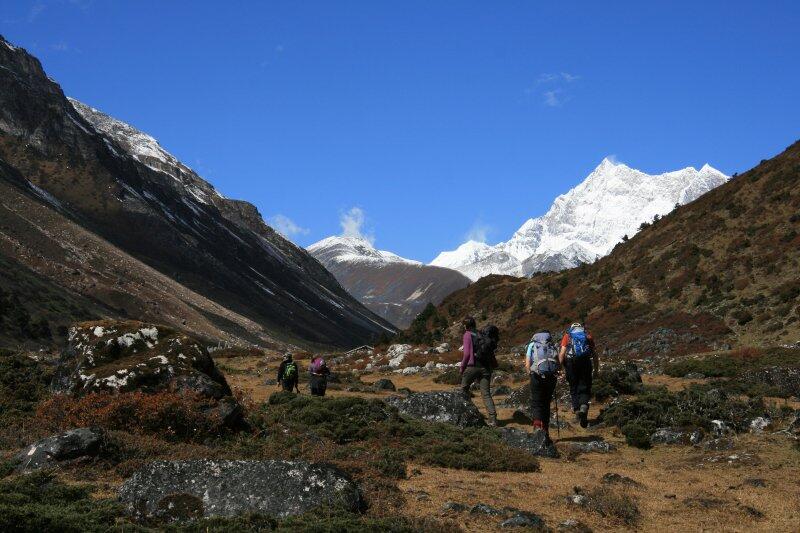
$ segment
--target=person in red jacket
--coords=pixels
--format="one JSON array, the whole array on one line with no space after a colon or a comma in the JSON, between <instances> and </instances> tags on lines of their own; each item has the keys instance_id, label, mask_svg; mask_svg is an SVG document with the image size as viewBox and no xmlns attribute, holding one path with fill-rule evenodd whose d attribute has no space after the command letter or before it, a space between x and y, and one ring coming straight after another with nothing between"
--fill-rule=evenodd
<instances>
[{"instance_id":1,"label":"person in red jacket","mask_svg":"<svg viewBox=\"0 0 800 533\"><path fill-rule=\"evenodd\" d=\"M572 324L562 338L559 356L559 361L566 372L566 377L570 387L572 409L576 416L581 427L585 429L588 425L588 414L592 390L592 379L597 375L599 368L599 360L593 336L578 322Z\"/></svg>"}]
</instances>

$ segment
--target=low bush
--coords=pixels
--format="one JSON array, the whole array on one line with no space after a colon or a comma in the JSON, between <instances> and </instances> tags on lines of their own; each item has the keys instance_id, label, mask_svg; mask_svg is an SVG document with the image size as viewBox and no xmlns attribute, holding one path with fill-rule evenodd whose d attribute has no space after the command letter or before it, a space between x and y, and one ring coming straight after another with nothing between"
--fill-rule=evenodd
<instances>
[{"instance_id":1,"label":"low bush","mask_svg":"<svg viewBox=\"0 0 800 533\"><path fill-rule=\"evenodd\" d=\"M699 373L709 377L735 377L747 371L761 369L771 366L793 368L800 367L800 349L792 348L743 348L726 353L696 358L683 359L666 365L664 369L666 374L675 377L682 377L690 373Z\"/></svg>"},{"instance_id":2,"label":"low bush","mask_svg":"<svg viewBox=\"0 0 800 533\"><path fill-rule=\"evenodd\" d=\"M51 370L41 363L21 354L0 355L0 420L10 417L31 413L38 401L47 395L47 389L52 376Z\"/></svg>"},{"instance_id":3,"label":"low bush","mask_svg":"<svg viewBox=\"0 0 800 533\"><path fill-rule=\"evenodd\" d=\"M635 525L638 521L640 517L640 512L637 503L633 498L618 490L611 490L607 487L598 487L586 493L589 499L588 505L589 509L605 517L620 521L629 526Z\"/></svg>"},{"instance_id":4,"label":"low bush","mask_svg":"<svg viewBox=\"0 0 800 533\"><path fill-rule=\"evenodd\" d=\"M642 386L641 377L635 364L631 363L623 363L608 367L602 367L593 383L593 395L597 401L602 401L610 397L614 397L624 394L635 394L641 390Z\"/></svg>"},{"instance_id":5,"label":"low bush","mask_svg":"<svg viewBox=\"0 0 800 533\"><path fill-rule=\"evenodd\" d=\"M136 392L114 394L109 392L93 393L80 398L58 395L39 404L36 415L41 424L53 431L86 426L97 426L110 430L120 430L136 433L156 434L168 440L179 441L198 441L224 433L223 420L213 411L214 401L192 395L170 392L147 393Z\"/></svg>"},{"instance_id":6,"label":"low bush","mask_svg":"<svg viewBox=\"0 0 800 533\"><path fill-rule=\"evenodd\" d=\"M440 374L434 378L434 382L441 384L451 385L456 386L461 384L461 379L462 377L460 371L457 369L450 369Z\"/></svg>"}]
</instances>

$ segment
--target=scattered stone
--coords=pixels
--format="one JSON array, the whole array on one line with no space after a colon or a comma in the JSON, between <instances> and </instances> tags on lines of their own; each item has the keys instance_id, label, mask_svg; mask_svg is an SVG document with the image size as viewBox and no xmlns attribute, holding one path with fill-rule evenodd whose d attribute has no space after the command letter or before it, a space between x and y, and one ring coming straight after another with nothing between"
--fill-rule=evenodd
<instances>
[{"instance_id":1,"label":"scattered stone","mask_svg":"<svg viewBox=\"0 0 800 533\"><path fill-rule=\"evenodd\" d=\"M735 447L735 443L733 439L728 437L723 437L715 439L703 443L702 446L704 449L712 451L725 451L733 449Z\"/></svg>"},{"instance_id":2,"label":"scattered stone","mask_svg":"<svg viewBox=\"0 0 800 533\"><path fill-rule=\"evenodd\" d=\"M740 379L746 382L755 382L764 384L778 389L785 395L800 397L800 368L795 368L783 366L780 367L774 366L760 369L747 371Z\"/></svg>"},{"instance_id":3,"label":"scattered stone","mask_svg":"<svg viewBox=\"0 0 800 533\"><path fill-rule=\"evenodd\" d=\"M684 378L689 379L704 379L707 377L703 374L698 372L690 372L685 375Z\"/></svg>"},{"instance_id":4,"label":"scattered stone","mask_svg":"<svg viewBox=\"0 0 800 533\"><path fill-rule=\"evenodd\" d=\"M704 509L716 509L722 507L725 503L724 501L716 498L699 496L697 497L690 497L683 500L684 505L688 507Z\"/></svg>"},{"instance_id":5,"label":"scattered stone","mask_svg":"<svg viewBox=\"0 0 800 533\"><path fill-rule=\"evenodd\" d=\"M772 423L771 418L763 416L755 418L750 422L749 427L751 433L759 434L764 432Z\"/></svg>"},{"instance_id":6,"label":"scattered stone","mask_svg":"<svg viewBox=\"0 0 800 533\"><path fill-rule=\"evenodd\" d=\"M350 511L357 511L363 506L359 488L344 474L334 467L297 461L191 460L187 461L159 461L151 463L136 472L119 489L119 499L136 518L152 517L181 520L215 516L231 517L251 513L259 513L281 518L302 514L320 506L341 507Z\"/></svg>"},{"instance_id":7,"label":"scattered stone","mask_svg":"<svg viewBox=\"0 0 800 533\"><path fill-rule=\"evenodd\" d=\"M675 428L663 427L665 428L658 428L650 437L651 444L666 444L670 445L677 444L688 444L690 441L690 436L682 430Z\"/></svg>"},{"instance_id":8,"label":"scattered stone","mask_svg":"<svg viewBox=\"0 0 800 533\"><path fill-rule=\"evenodd\" d=\"M608 442L600 440L594 440L586 442L571 442L570 445L573 450L579 453L609 453L616 450L616 446Z\"/></svg>"},{"instance_id":9,"label":"scattered stone","mask_svg":"<svg viewBox=\"0 0 800 533\"><path fill-rule=\"evenodd\" d=\"M466 398L460 391L437 391L410 393L405 397L393 396L385 399L386 403L398 409L401 414L411 417L432 422L438 422L449 423L461 427L479 427L485 425L483 416L474 404Z\"/></svg>"},{"instance_id":10,"label":"scattered stone","mask_svg":"<svg viewBox=\"0 0 800 533\"><path fill-rule=\"evenodd\" d=\"M545 523L543 519L537 515L529 512L521 511L516 511L511 518L507 519L500 524L500 527L505 528L511 528L518 527L544 529L545 527Z\"/></svg>"},{"instance_id":11,"label":"scattered stone","mask_svg":"<svg viewBox=\"0 0 800 533\"><path fill-rule=\"evenodd\" d=\"M397 393L403 394L407 395L412 393L412 390L406 387L402 387L396 390Z\"/></svg>"},{"instance_id":12,"label":"scattered stone","mask_svg":"<svg viewBox=\"0 0 800 533\"><path fill-rule=\"evenodd\" d=\"M602 482L606 484L621 484L625 485L636 486L640 485L638 482L626 476L616 473L606 473L602 478Z\"/></svg>"},{"instance_id":13,"label":"scattered stone","mask_svg":"<svg viewBox=\"0 0 800 533\"><path fill-rule=\"evenodd\" d=\"M495 508L483 503L479 503L470 508L470 514L482 514L490 516L500 516L504 514L502 510Z\"/></svg>"},{"instance_id":14,"label":"scattered stone","mask_svg":"<svg viewBox=\"0 0 800 533\"><path fill-rule=\"evenodd\" d=\"M516 428L500 428L499 433L504 443L513 448L524 450L532 455L550 458L558 458L559 454L557 449L553 443L547 437L546 433L540 429L535 429L532 433Z\"/></svg>"},{"instance_id":15,"label":"scattered stone","mask_svg":"<svg viewBox=\"0 0 800 533\"><path fill-rule=\"evenodd\" d=\"M796 410L793 416L793 420L790 423L787 429L791 433L796 435L800 435L800 410Z\"/></svg>"},{"instance_id":16,"label":"scattered stone","mask_svg":"<svg viewBox=\"0 0 800 533\"><path fill-rule=\"evenodd\" d=\"M466 505L457 502L449 501L442 506L442 511L447 512L461 512L466 511L467 508Z\"/></svg>"},{"instance_id":17,"label":"scattered stone","mask_svg":"<svg viewBox=\"0 0 800 533\"><path fill-rule=\"evenodd\" d=\"M521 408L527 411L530 407L531 397L530 384L528 383L512 391L506 399L501 404L506 407Z\"/></svg>"},{"instance_id":18,"label":"scattered stone","mask_svg":"<svg viewBox=\"0 0 800 533\"><path fill-rule=\"evenodd\" d=\"M567 519L559 524L557 529L561 532L578 533L592 533L592 529L588 526L582 522L576 519Z\"/></svg>"},{"instance_id":19,"label":"scattered stone","mask_svg":"<svg viewBox=\"0 0 800 533\"><path fill-rule=\"evenodd\" d=\"M764 513L748 505L744 505L740 504L740 508L748 515L753 518L758 519L762 519L766 516Z\"/></svg>"},{"instance_id":20,"label":"scattered stone","mask_svg":"<svg viewBox=\"0 0 800 533\"><path fill-rule=\"evenodd\" d=\"M399 368L407 355L412 352L412 346L407 344L395 344L390 346L387 352L387 356L389 360L388 364L391 369Z\"/></svg>"},{"instance_id":21,"label":"scattered stone","mask_svg":"<svg viewBox=\"0 0 800 533\"><path fill-rule=\"evenodd\" d=\"M768 486L767 485L765 480L760 478L748 478L744 480L745 481L743 482L752 487L756 487L761 488Z\"/></svg>"},{"instance_id":22,"label":"scattered stone","mask_svg":"<svg viewBox=\"0 0 800 533\"><path fill-rule=\"evenodd\" d=\"M384 390L393 391L397 390L394 384L391 380L385 378L381 378L374 382L372 386L373 389L381 391Z\"/></svg>"},{"instance_id":23,"label":"scattered stone","mask_svg":"<svg viewBox=\"0 0 800 533\"><path fill-rule=\"evenodd\" d=\"M583 507L587 506L589 502L589 498L584 494L574 494L567 496L566 500L568 504L576 505Z\"/></svg>"},{"instance_id":24,"label":"scattered stone","mask_svg":"<svg viewBox=\"0 0 800 533\"><path fill-rule=\"evenodd\" d=\"M267 378L264 381L265 385L270 386L274 386L278 384L277 379Z\"/></svg>"},{"instance_id":25,"label":"scattered stone","mask_svg":"<svg viewBox=\"0 0 800 533\"><path fill-rule=\"evenodd\" d=\"M98 428L78 428L40 440L26 448L12 458L12 462L18 471L29 471L46 467L54 466L58 463L76 458L98 456L102 451L105 439L103 431Z\"/></svg>"},{"instance_id":26,"label":"scattered stone","mask_svg":"<svg viewBox=\"0 0 800 533\"><path fill-rule=\"evenodd\" d=\"M712 428L712 434L716 437L721 437L732 433L731 428L724 421L720 420L711 420Z\"/></svg>"},{"instance_id":27,"label":"scattered stone","mask_svg":"<svg viewBox=\"0 0 800 533\"><path fill-rule=\"evenodd\" d=\"M445 342L436 347L435 350L437 353L441 354L449 352L451 350L451 346L447 343Z\"/></svg>"}]
</instances>

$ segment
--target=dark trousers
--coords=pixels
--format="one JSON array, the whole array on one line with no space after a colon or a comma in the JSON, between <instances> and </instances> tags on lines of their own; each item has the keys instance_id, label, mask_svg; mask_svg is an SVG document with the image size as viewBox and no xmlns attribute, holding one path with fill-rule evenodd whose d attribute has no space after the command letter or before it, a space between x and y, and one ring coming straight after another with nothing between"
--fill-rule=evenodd
<instances>
[{"instance_id":1,"label":"dark trousers","mask_svg":"<svg viewBox=\"0 0 800 533\"><path fill-rule=\"evenodd\" d=\"M327 376L315 374L311 374L309 383L311 392L312 395L319 396L324 396L326 391L327 385Z\"/></svg>"},{"instance_id":2,"label":"dark trousers","mask_svg":"<svg viewBox=\"0 0 800 533\"><path fill-rule=\"evenodd\" d=\"M461 386L464 394L468 399L470 396L470 386L474 381L478 381L485 406L490 417L496 417L496 410L491 393L490 387L491 383L492 370L481 366L477 365L475 366L469 366L463 371Z\"/></svg>"},{"instance_id":3,"label":"dark trousers","mask_svg":"<svg viewBox=\"0 0 800 533\"><path fill-rule=\"evenodd\" d=\"M578 411L581 405L589 405L591 397L592 383L592 359L588 356L577 358L567 358L565 366L566 373L566 377L570 387L572 411Z\"/></svg>"},{"instance_id":4,"label":"dark trousers","mask_svg":"<svg viewBox=\"0 0 800 533\"><path fill-rule=\"evenodd\" d=\"M530 378L532 417L534 421L541 421L543 430L548 431L551 413L551 403L556 384L556 378L555 374L548 374L543 376L535 373L531 373Z\"/></svg>"},{"instance_id":5,"label":"dark trousers","mask_svg":"<svg viewBox=\"0 0 800 533\"><path fill-rule=\"evenodd\" d=\"M297 383L297 380L293 379L294 380L283 380L281 381L282 387L284 391L292 392L296 387Z\"/></svg>"}]
</instances>

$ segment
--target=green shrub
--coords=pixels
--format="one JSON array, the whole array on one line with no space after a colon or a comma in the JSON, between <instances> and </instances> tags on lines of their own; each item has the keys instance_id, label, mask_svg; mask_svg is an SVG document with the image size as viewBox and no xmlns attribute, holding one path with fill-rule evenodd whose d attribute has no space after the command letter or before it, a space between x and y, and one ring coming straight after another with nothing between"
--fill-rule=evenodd
<instances>
[{"instance_id":1,"label":"green shrub","mask_svg":"<svg viewBox=\"0 0 800 533\"><path fill-rule=\"evenodd\" d=\"M602 401L610 397L614 397L624 394L634 394L640 391L642 387L641 378L638 372L636 365L632 363L623 363L612 366L601 368L596 379L593 381L593 394L598 401Z\"/></svg>"},{"instance_id":2,"label":"green shrub","mask_svg":"<svg viewBox=\"0 0 800 533\"><path fill-rule=\"evenodd\" d=\"M402 453L396 450L390 449L385 449L380 452L378 459L372 462L372 465L382 474L387 477L395 479L405 479L407 467Z\"/></svg>"},{"instance_id":3,"label":"green shrub","mask_svg":"<svg viewBox=\"0 0 800 533\"><path fill-rule=\"evenodd\" d=\"M450 369L440 374L434 378L434 382L441 384L454 385L460 385L462 376L458 369Z\"/></svg>"},{"instance_id":4,"label":"green shrub","mask_svg":"<svg viewBox=\"0 0 800 533\"><path fill-rule=\"evenodd\" d=\"M588 508L602 516L618 520L629 526L636 524L640 517L640 512L635 500L626 494L617 490L611 490L607 487L597 487L587 494L589 501Z\"/></svg>"},{"instance_id":5,"label":"green shrub","mask_svg":"<svg viewBox=\"0 0 800 533\"><path fill-rule=\"evenodd\" d=\"M0 420L31 413L37 402L47 395L47 389L52 376L50 369L30 358L20 354L0 356Z\"/></svg>"}]
</instances>

